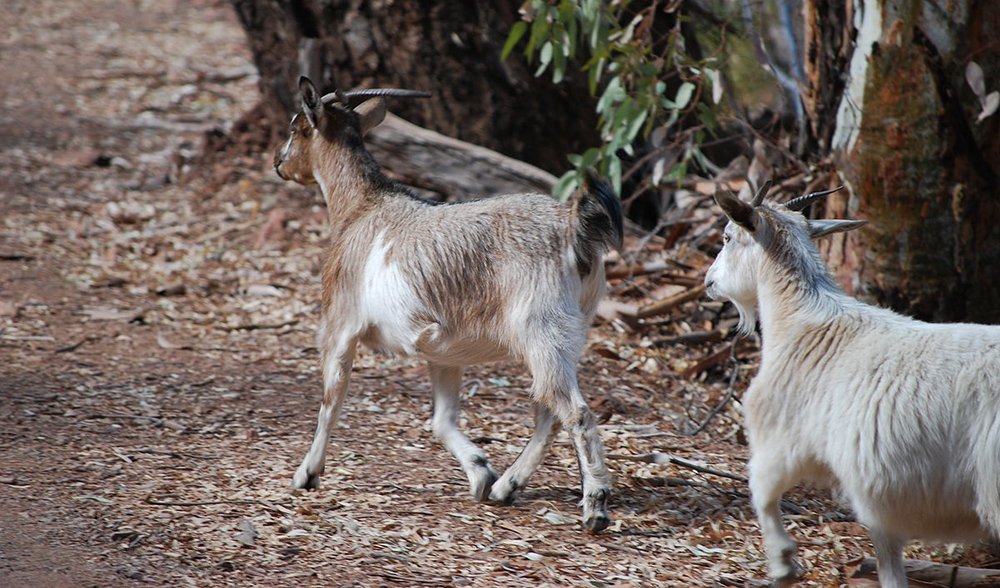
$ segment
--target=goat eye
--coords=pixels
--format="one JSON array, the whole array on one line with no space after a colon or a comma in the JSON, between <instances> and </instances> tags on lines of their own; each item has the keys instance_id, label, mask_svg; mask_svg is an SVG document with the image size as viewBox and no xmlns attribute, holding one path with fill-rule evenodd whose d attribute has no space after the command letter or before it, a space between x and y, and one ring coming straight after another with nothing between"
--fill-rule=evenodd
<instances>
[{"instance_id":1,"label":"goat eye","mask_svg":"<svg viewBox=\"0 0 1000 588\"><path fill-rule=\"evenodd\" d=\"M724 244L728 244L730 242L731 238L732 237L728 234L724 234L723 237L723 242Z\"/></svg>"}]
</instances>

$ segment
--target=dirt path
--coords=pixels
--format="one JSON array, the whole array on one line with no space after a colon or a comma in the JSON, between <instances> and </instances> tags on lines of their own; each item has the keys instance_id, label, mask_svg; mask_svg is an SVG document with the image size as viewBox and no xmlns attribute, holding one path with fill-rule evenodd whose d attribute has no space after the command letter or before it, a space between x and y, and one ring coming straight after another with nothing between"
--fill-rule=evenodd
<instances>
[{"instance_id":1,"label":"dirt path","mask_svg":"<svg viewBox=\"0 0 1000 588\"><path fill-rule=\"evenodd\" d=\"M349 398L320 492L291 493L288 482L309 441L320 392L314 332L319 260L327 229L316 196L281 183L269 170L267 154L212 173L213 185L196 175L179 184L205 130L234 120L255 102L257 81L233 15L222 1L8 0L0 5L0 22L14 24L0 40L0 586L252 586L299 585L338 586L742 585L764 575L763 557L742 482L682 469L613 458L615 525L598 538L580 533L575 459L564 437L514 506L478 505L467 496L463 473L429 433L428 378L424 367L363 352L357 361ZM698 436L683 435L725 395L730 368L716 369L694 382L677 376L708 348L667 348L601 324L581 367L581 382L607 421L601 428L610 453L623 457L665 450L722 471L743 473L745 454L734 404ZM463 426L501 468L514 460L530 433L531 419L524 401L528 378L518 365L469 369ZM796 534L808 547L808 580L818 586L844 582L844 563L870 549L859 526L848 521L824 493L794 492ZM752 366L742 367L741 387Z\"/></svg>"}]
</instances>

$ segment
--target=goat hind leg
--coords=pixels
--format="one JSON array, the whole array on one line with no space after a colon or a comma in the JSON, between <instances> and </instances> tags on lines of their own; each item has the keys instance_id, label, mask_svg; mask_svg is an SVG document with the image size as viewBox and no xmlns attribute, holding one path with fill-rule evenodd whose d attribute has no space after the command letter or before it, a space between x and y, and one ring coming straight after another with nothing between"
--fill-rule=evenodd
<instances>
[{"instance_id":1,"label":"goat hind leg","mask_svg":"<svg viewBox=\"0 0 1000 588\"><path fill-rule=\"evenodd\" d=\"M299 489L315 489L319 487L320 477L324 470L330 430L337 420L345 397L357 342L352 338L342 338L335 341L326 340L322 342L324 347L323 360L324 396L317 420L317 426L310 449L294 474L292 486Z\"/></svg>"},{"instance_id":2,"label":"goat hind leg","mask_svg":"<svg viewBox=\"0 0 1000 588\"><path fill-rule=\"evenodd\" d=\"M433 410L432 425L434 434L457 459L469 479L471 495L479 502L486 500L497 477L489 462L485 453L481 448L470 441L458 428L459 394L461 383L461 368L449 367L431 364L430 368L433 391Z\"/></svg>"},{"instance_id":3,"label":"goat hind leg","mask_svg":"<svg viewBox=\"0 0 1000 588\"><path fill-rule=\"evenodd\" d=\"M529 441L516 460L493 486L489 498L494 501L509 505L513 501L516 491L525 485L528 479L540 466L558 429L558 423L550 410L540 403L535 403L535 428Z\"/></svg>"},{"instance_id":4,"label":"goat hind leg","mask_svg":"<svg viewBox=\"0 0 1000 588\"><path fill-rule=\"evenodd\" d=\"M611 490L611 479L605 463L605 453L596 422L579 389L572 362L566 360L551 364L554 370L546 372L544 366L539 370L533 370L535 382L532 392L537 402L544 403L557 417L570 436L576 452L582 480L583 527L590 533L598 533L607 527L611 521L607 505Z\"/></svg>"},{"instance_id":5,"label":"goat hind leg","mask_svg":"<svg viewBox=\"0 0 1000 588\"><path fill-rule=\"evenodd\" d=\"M605 463L604 449L594 415L580 396L579 403L574 405L569 417L564 419L564 426L569 432L575 447L582 479L583 496L582 501L584 511L583 522L585 529L591 533L598 533L610 525L611 520L607 505L611 489L610 476Z\"/></svg>"}]
</instances>

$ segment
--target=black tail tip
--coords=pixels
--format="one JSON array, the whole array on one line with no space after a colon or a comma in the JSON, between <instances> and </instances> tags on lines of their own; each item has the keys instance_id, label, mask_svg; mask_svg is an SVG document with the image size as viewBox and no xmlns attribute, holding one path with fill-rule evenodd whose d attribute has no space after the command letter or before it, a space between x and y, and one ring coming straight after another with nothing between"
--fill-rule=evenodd
<instances>
[{"instance_id":1,"label":"black tail tip","mask_svg":"<svg viewBox=\"0 0 1000 588\"><path fill-rule=\"evenodd\" d=\"M584 181L583 190L597 200L611 224L611 232L610 239L613 246L619 249L623 246L624 229L623 224L623 210L621 202L608 182L594 173L588 171Z\"/></svg>"}]
</instances>

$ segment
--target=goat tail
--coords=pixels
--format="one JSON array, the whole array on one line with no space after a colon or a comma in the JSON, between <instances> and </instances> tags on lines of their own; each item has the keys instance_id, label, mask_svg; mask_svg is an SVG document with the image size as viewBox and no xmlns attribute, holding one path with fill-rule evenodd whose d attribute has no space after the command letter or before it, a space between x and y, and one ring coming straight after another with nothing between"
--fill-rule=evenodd
<instances>
[{"instance_id":1,"label":"goat tail","mask_svg":"<svg viewBox=\"0 0 1000 588\"><path fill-rule=\"evenodd\" d=\"M600 263L600 256L610 248L621 249L623 240L623 213L621 203L608 184L592 174L588 174L586 180L573 197L570 214L575 221L575 236L574 247L579 271L582 276L590 274L595 263Z\"/></svg>"}]
</instances>

